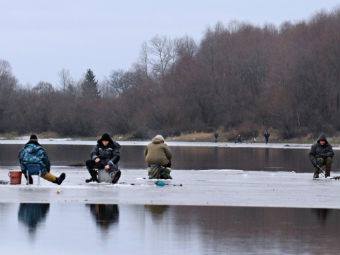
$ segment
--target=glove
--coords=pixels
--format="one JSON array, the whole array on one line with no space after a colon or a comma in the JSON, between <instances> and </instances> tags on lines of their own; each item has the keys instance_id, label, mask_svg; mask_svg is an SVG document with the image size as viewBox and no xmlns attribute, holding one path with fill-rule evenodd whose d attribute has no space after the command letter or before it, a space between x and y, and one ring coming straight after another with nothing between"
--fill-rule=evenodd
<instances>
[{"instance_id":1,"label":"glove","mask_svg":"<svg viewBox=\"0 0 340 255\"><path fill-rule=\"evenodd\" d=\"M317 161L315 157L310 157L311 162L314 167L318 167Z\"/></svg>"}]
</instances>

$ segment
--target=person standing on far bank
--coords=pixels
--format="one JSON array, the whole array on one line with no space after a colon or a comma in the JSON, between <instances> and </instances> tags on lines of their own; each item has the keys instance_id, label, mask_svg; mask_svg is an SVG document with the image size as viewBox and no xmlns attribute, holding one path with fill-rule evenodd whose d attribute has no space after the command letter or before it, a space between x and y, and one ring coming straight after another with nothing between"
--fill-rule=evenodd
<instances>
[{"instance_id":1,"label":"person standing on far bank","mask_svg":"<svg viewBox=\"0 0 340 255\"><path fill-rule=\"evenodd\" d=\"M265 143L268 144L269 140L270 134L267 128L264 133Z\"/></svg>"}]
</instances>

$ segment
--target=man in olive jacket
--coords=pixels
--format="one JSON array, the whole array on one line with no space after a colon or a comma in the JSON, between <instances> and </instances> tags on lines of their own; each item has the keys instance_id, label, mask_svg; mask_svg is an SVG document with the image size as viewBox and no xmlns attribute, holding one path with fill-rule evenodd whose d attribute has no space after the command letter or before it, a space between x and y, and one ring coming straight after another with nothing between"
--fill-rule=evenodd
<instances>
[{"instance_id":1,"label":"man in olive jacket","mask_svg":"<svg viewBox=\"0 0 340 255\"><path fill-rule=\"evenodd\" d=\"M152 143L149 144L145 150L145 160L148 165L149 169L148 173L150 179L172 179L170 175L171 169L170 171L172 155L171 152L164 139L162 135L157 135L152 139Z\"/></svg>"},{"instance_id":2,"label":"man in olive jacket","mask_svg":"<svg viewBox=\"0 0 340 255\"><path fill-rule=\"evenodd\" d=\"M334 153L332 147L328 142L326 137L323 133L318 139L316 143L311 147L311 150L309 154L311 162L315 168L315 170L313 178L319 178L320 168L325 168L325 177L329 177L330 175L331 167L334 155Z\"/></svg>"}]
</instances>

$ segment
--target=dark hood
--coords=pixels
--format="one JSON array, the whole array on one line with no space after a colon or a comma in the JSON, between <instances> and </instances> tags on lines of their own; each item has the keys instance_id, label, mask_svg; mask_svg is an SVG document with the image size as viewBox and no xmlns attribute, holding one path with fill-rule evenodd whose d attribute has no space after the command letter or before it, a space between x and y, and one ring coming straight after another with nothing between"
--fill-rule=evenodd
<instances>
[{"instance_id":1,"label":"dark hood","mask_svg":"<svg viewBox=\"0 0 340 255\"><path fill-rule=\"evenodd\" d=\"M99 146L103 146L102 141L104 140L109 141L108 147L112 146L114 143L112 139L109 135L103 135L98 141L97 139L97 143Z\"/></svg>"},{"instance_id":2,"label":"dark hood","mask_svg":"<svg viewBox=\"0 0 340 255\"><path fill-rule=\"evenodd\" d=\"M317 141L319 144L320 140L325 140L327 145L328 143L328 142L327 138L325 134L321 134L318 139Z\"/></svg>"}]
</instances>

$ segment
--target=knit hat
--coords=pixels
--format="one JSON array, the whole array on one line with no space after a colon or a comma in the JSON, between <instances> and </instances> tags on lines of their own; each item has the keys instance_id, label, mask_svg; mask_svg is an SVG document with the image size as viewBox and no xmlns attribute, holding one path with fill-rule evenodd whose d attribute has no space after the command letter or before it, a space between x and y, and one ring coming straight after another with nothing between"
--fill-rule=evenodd
<instances>
[{"instance_id":1,"label":"knit hat","mask_svg":"<svg viewBox=\"0 0 340 255\"><path fill-rule=\"evenodd\" d=\"M109 134L108 133L104 133L101 138L100 140L103 141L110 141L108 142L112 141L112 140Z\"/></svg>"},{"instance_id":2,"label":"knit hat","mask_svg":"<svg viewBox=\"0 0 340 255\"><path fill-rule=\"evenodd\" d=\"M38 140L38 139L37 135L33 134L31 134L29 140L39 141Z\"/></svg>"}]
</instances>

